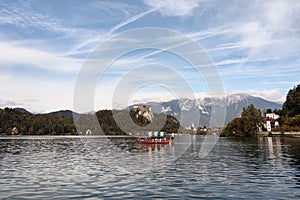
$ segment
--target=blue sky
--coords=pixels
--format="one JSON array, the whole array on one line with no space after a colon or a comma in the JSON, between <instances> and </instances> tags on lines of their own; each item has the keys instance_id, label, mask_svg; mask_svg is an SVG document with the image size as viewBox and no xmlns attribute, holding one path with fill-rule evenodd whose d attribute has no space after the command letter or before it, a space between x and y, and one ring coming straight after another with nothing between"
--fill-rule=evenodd
<instances>
[{"instance_id":1,"label":"blue sky","mask_svg":"<svg viewBox=\"0 0 300 200\"><path fill-rule=\"evenodd\" d=\"M183 0L107 1L78 1L74 0L52 1L0 1L0 94L0 107L24 107L34 112L46 112L61 109L73 109L73 94L77 76L83 64L90 54L104 41L120 33L137 28L154 27L166 28L177 31L189 37L201 45L216 66L223 81L225 93L245 92L274 101L283 101L287 92L300 82L300 2L296 0L269 1L257 0L249 1L191 0L187 1ZM155 62L173 67L185 77L195 92L200 95L208 92L203 81L181 61L166 52L151 56L151 50L135 51L124 56L114 63L99 82L99 86L95 94L95 109L110 108L114 89L124 74L130 70L129 66L133 67ZM132 102L140 100L164 100L172 98L172 93L166 88L154 86L150 86L141 89L132 96ZM157 67L148 69L147 74L157 74Z\"/></svg>"}]
</instances>

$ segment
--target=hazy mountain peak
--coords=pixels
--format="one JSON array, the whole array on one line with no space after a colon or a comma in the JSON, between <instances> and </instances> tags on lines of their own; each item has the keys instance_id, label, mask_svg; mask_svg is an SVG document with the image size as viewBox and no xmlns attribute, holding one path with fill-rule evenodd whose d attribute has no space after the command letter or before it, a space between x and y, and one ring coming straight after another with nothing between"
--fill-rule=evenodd
<instances>
[{"instance_id":1,"label":"hazy mountain peak","mask_svg":"<svg viewBox=\"0 0 300 200\"><path fill-rule=\"evenodd\" d=\"M236 93L234 94L230 94L226 96L226 100L228 104L237 103L241 101L246 101L250 98L251 98L253 97L245 93Z\"/></svg>"},{"instance_id":2,"label":"hazy mountain peak","mask_svg":"<svg viewBox=\"0 0 300 200\"><path fill-rule=\"evenodd\" d=\"M264 111L269 108L274 109L281 109L282 104L277 103L263 99L259 97L255 97L245 93L233 93L228 95L224 98L213 98L207 97L200 99L188 99L172 100L167 102L159 103L148 102L147 105L153 107L153 112L160 112L176 117L180 121L183 126L188 127L193 124L203 126L203 125L208 126L211 119L211 110L215 105L220 104L224 104L224 100L226 103L226 116L225 123L227 123L232 120L232 119L241 115L243 108L248 106L248 105L252 104L263 112ZM194 120L199 119L200 114L200 122Z\"/></svg>"}]
</instances>

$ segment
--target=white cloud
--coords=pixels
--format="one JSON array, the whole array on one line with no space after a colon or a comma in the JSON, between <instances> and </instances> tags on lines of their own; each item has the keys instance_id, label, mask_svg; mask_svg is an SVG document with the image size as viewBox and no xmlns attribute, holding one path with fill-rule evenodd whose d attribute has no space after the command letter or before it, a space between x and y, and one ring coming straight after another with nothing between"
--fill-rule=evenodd
<instances>
[{"instance_id":1,"label":"white cloud","mask_svg":"<svg viewBox=\"0 0 300 200\"><path fill-rule=\"evenodd\" d=\"M249 57L259 57L263 58L275 56L279 55L282 56L290 56L299 50L299 39L298 35L297 30L299 31L299 26L300 12L299 14L300 5L299 1L279 1L265 1L261 4L257 3L257 8L253 7L250 11L257 12L256 19L253 18L247 22L236 28L236 35L241 37L240 43L245 46L249 48Z\"/></svg>"},{"instance_id":2,"label":"white cloud","mask_svg":"<svg viewBox=\"0 0 300 200\"><path fill-rule=\"evenodd\" d=\"M0 79L0 86L1 84L0 92L2 97L0 103L2 107L8 106L15 107L23 107L33 112L47 112L56 110L61 109L72 109L73 105L72 100L73 94L74 82L69 80L43 80L43 78L33 78L22 76L18 76L6 75L4 74L6 78Z\"/></svg>"},{"instance_id":3,"label":"white cloud","mask_svg":"<svg viewBox=\"0 0 300 200\"><path fill-rule=\"evenodd\" d=\"M281 0L275 0L271 1L264 1L262 4L262 8L266 11L263 14L270 26L274 27L277 29L288 29L295 25L297 25L293 23L296 22L297 18L299 19L299 14L300 2L296 0L283 1Z\"/></svg>"},{"instance_id":4,"label":"white cloud","mask_svg":"<svg viewBox=\"0 0 300 200\"><path fill-rule=\"evenodd\" d=\"M151 8L158 9L160 13L164 16L191 16L193 13L194 9L200 6L200 1L198 0L175 0L177 1L171 0L144 0L145 4L151 7Z\"/></svg>"},{"instance_id":5,"label":"white cloud","mask_svg":"<svg viewBox=\"0 0 300 200\"><path fill-rule=\"evenodd\" d=\"M51 52L44 51L37 49L25 47L6 42L0 42L0 62L2 67L12 65L28 65L45 69L56 71L66 71L73 72L78 71L83 61L84 60L78 59L65 57Z\"/></svg>"},{"instance_id":6,"label":"white cloud","mask_svg":"<svg viewBox=\"0 0 300 200\"><path fill-rule=\"evenodd\" d=\"M299 40L300 2L296 0L288 0L284 1L277 0L273 1L254 1L248 2L244 1L232 1L228 4L223 1L209 1L204 4L207 10L201 14L202 4L197 9L194 16L198 18L200 23L204 26L209 24L209 29L201 29L191 33L186 33L191 37L201 43L205 44L206 50L211 53L214 57L221 55L236 54L242 54L250 60L257 59L286 58L291 57L299 53ZM200 11L200 17L198 13Z\"/></svg>"},{"instance_id":7,"label":"white cloud","mask_svg":"<svg viewBox=\"0 0 300 200\"><path fill-rule=\"evenodd\" d=\"M156 102L165 102L174 99L176 99L176 96L169 91L168 92L165 88L157 87L155 89L150 86L148 87L144 87L132 92L131 94L125 95L126 99L113 99L114 93L117 86L117 83L111 83L98 88L95 95L95 104L94 108L95 110L104 109L123 109L129 106L137 103ZM109 98L103 98L104 95Z\"/></svg>"},{"instance_id":8,"label":"white cloud","mask_svg":"<svg viewBox=\"0 0 300 200\"><path fill-rule=\"evenodd\" d=\"M228 94L244 93L248 94L252 96L259 97L270 101L283 103L285 101L285 97L282 96L279 90L273 89L269 90L241 90L239 91L237 90L227 93Z\"/></svg>"},{"instance_id":9,"label":"white cloud","mask_svg":"<svg viewBox=\"0 0 300 200\"><path fill-rule=\"evenodd\" d=\"M237 34L240 34L242 37L242 43L246 46L250 47L252 46L259 47L265 45L270 44L271 38L271 33L266 30L265 29L259 22L255 21L247 23L246 23L237 28Z\"/></svg>"},{"instance_id":10,"label":"white cloud","mask_svg":"<svg viewBox=\"0 0 300 200\"><path fill-rule=\"evenodd\" d=\"M240 64L248 62L248 59L246 58L240 58L236 59L228 59L213 63L217 66L222 65L229 65L236 64Z\"/></svg>"},{"instance_id":11,"label":"white cloud","mask_svg":"<svg viewBox=\"0 0 300 200\"><path fill-rule=\"evenodd\" d=\"M170 92L166 91L157 92L153 93L145 92L140 92L138 91L134 94L133 94L129 102L129 106L130 105L138 103L156 102L166 102L177 98L175 95Z\"/></svg>"}]
</instances>

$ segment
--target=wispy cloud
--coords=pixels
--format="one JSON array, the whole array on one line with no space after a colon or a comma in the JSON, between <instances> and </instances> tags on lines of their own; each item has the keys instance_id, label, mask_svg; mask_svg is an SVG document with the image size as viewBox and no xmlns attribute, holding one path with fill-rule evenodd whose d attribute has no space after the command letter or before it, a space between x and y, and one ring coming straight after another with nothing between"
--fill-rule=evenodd
<instances>
[{"instance_id":1,"label":"wispy cloud","mask_svg":"<svg viewBox=\"0 0 300 200\"><path fill-rule=\"evenodd\" d=\"M197 0L186 1L156 0L135 3L120 1L61 2L27 1L0 1L0 68L1 72L0 81L1 85L11 85L1 88L1 94L7 98L2 98L2 102L30 105L24 100L31 98L39 100L35 104L37 109L42 110L42 108L52 109L60 104L65 105L70 105L72 101L72 86L76 73L80 68L86 57L102 42L120 32L134 28L153 27L160 27L174 29L183 33L203 46L202 52L188 52L198 57L205 50L215 63L224 81L224 86L230 90L255 88L264 92L258 94L267 98L278 97L278 90L283 97L287 89L293 86L299 79L300 44L299 40L300 2L296 0L252 1L243 0L239 1ZM173 48L184 47L184 43L176 42L171 38L163 38L166 47L142 54L126 55L116 60L107 72L106 86L98 98L105 96L106 105L110 104L110 96L121 77L135 67L150 63L168 65L184 75L195 89L203 86L196 81L200 76L192 71L193 67L180 63L163 53ZM105 62L110 57L109 52L114 50L117 46L101 50L106 53L99 63ZM62 90L69 91L59 93L61 103L49 95ZM48 71L60 77L52 82L45 82L50 80ZM148 73L157 75L157 79L164 79L153 70ZM39 71L38 76L30 71L24 72L26 70ZM37 89L32 91L37 85L41 86L44 90ZM140 96L151 97L146 91ZM122 41L132 46L134 41ZM131 38L135 40L140 38Z\"/></svg>"},{"instance_id":2,"label":"wispy cloud","mask_svg":"<svg viewBox=\"0 0 300 200\"><path fill-rule=\"evenodd\" d=\"M285 57L295 55L299 53L299 26L300 14L298 11L300 8L299 2L294 0L289 1L255 1L250 3L245 1L233 1L230 3L225 3L221 1L213 1L205 2L206 11L210 18L205 18L206 23L215 24L206 29L187 33L189 36L203 44L207 51L209 51L215 57L226 52L238 54L243 53L245 57L249 57L249 60L256 59L264 59L274 57ZM214 15L210 15L209 13L218 13ZM199 10L197 8L196 16Z\"/></svg>"},{"instance_id":3,"label":"wispy cloud","mask_svg":"<svg viewBox=\"0 0 300 200\"><path fill-rule=\"evenodd\" d=\"M139 7L133 4L129 4L129 2L125 3L126 2L110 1L98 1L94 2L90 2L89 6L97 9L100 10L110 16L114 17L119 13L121 12L123 14L127 17L129 17L132 15L132 11L133 12L140 9Z\"/></svg>"},{"instance_id":4,"label":"wispy cloud","mask_svg":"<svg viewBox=\"0 0 300 200\"><path fill-rule=\"evenodd\" d=\"M7 67L11 66L20 65L28 65L32 66L53 71L65 71L74 72L78 71L83 61L84 60L78 59L65 57L58 54L53 53L31 48L16 45L13 43L4 42L0 42L0 51L2 52L0 55L0 62L2 67L7 66Z\"/></svg>"},{"instance_id":5,"label":"wispy cloud","mask_svg":"<svg viewBox=\"0 0 300 200\"><path fill-rule=\"evenodd\" d=\"M20 29L24 32L28 34L34 33L34 31L39 30L51 31L55 33L62 33L68 35L66 36L71 36L78 35L77 33L81 31L77 28L73 28L69 26L66 26L58 19L48 15L38 13L32 10L29 3L22 2L14 2L16 3L7 4L10 6L0 6L0 24L5 25L12 25Z\"/></svg>"},{"instance_id":6,"label":"wispy cloud","mask_svg":"<svg viewBox=\"0 0 300 200\"><path fill-rule=\"evenodd\" d=\"M164 16L189 16L193 15L193 11L198 7L200 6L200 2L202 1L196 0L188 0L190 1L182 0L175 0L177 1L169 0L145 0L144 2L150 7L154 9L156 9Z\"/></svg>"},{"instance_id":7,"label":"wispy cloud","mask_svg":"<svg viewBox=\"0 0 300 200\"><path fill-rule=\"evenodd\" d=\"M136 15L132 17L131 17L125 21L120 23L121 24L118 24L113 27L109 30L108 35L110 35L116 31L117 30L124 26L126 26L126 25L135 21L141 18L146 15L151 13L157 10L157 8L152 8L154 9L151 9Z\"/></svg>"},{"instance_id":8,"label":"wispy cloud","mask_svg":"<svg viewBox=\"0 0 300 200\"><path fill-rule=\"evenodd\" d=\"M107 39L109 39L110 36L119 29L141 18L157 10L156 8L152 8L152 9L145 11L142 12L127 19L117 24L112 27L106 32L103 34L96 36L85 41L84 41L75 47L74 51L79 51L83 48L87 46L91 46L95 47L95 45L97 45Z\"/></svg>"}]
</instances>

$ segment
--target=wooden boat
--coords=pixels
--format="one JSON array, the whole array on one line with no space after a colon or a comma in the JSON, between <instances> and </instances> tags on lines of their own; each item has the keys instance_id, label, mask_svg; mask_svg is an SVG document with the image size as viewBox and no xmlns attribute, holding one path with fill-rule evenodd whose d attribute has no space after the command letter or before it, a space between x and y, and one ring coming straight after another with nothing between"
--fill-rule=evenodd
<instances>
[{"instance_id":1,"label":"wooden boat","mask_svg":"<svg viewBox=\"0 0 300 200\"><path fill-rule=\"evenodd\" d=\"M148 137L144 138L139 138L138 141L144 144L168 144L173 141L166 139L166 132L146 132L146 136Z\"/></svg>"},{"instance_id":2,"label":"wooden boat","mask_svg":"<svg viewBox=\"0 0 300 200\"><path fill-rule=\"evenodd\" d=\"M165 139L161 140L157 139L157 140L153 138L139 138L139 142L143 143L144 144L168 144L172 141Z\"/></svg>"}]
</instances>

